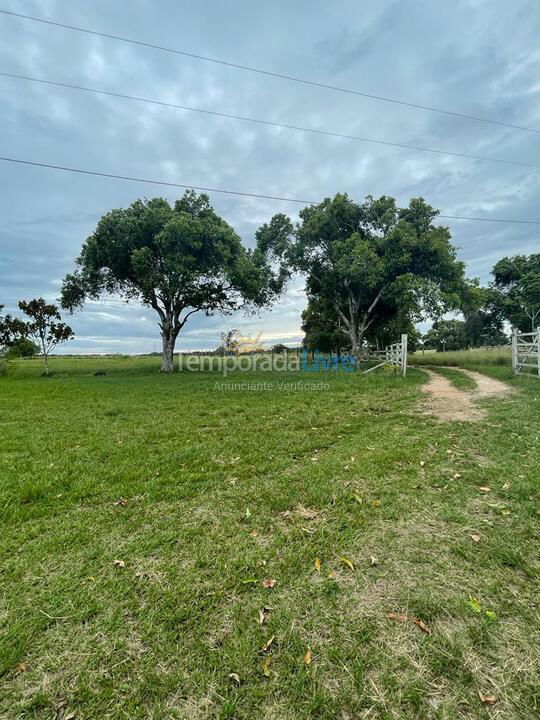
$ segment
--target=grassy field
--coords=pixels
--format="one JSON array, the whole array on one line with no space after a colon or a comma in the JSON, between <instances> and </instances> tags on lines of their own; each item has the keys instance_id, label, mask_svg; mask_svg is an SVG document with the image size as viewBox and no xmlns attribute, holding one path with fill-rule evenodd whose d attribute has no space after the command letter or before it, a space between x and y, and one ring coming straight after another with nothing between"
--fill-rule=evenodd
<instances>
[{"instance_id":1,"label":"grassy field","mask_svg":"<svg viewBox=\"0 0 540 720\"><path fill-rule=\"evenodd\" d=\"M501 718L523 720L540 714L539 532L538 455L540 381L513 378L505 365L487 370L518 389L509 399L485 401L489 418L483 423L440 423L419 411L425 374L414 368L404 380L391 374L236 373L225 380L217 373L157 374L158 359L53 359L53 377L43 378L38 361L14 363L0 380L0 603L0 718L73 719L308 720ZM222 383L268 383L252 390L222 387ZM297 382L329 384L316 390L280 386Z\"/></svg>"},{"instance_id":2,"label":"grassy field","mask_svg":"<svg viewBox=\"0 0 540 720\"><path fill-rule=\"evenodd\" d=\"M476 369L480 366L511 366L511 347L504 348L462 350L458 351L441 352L427 351L423 354L419 351L410 356L410 362L415 365L453 366Z\"/></svg>"}]
</instances>

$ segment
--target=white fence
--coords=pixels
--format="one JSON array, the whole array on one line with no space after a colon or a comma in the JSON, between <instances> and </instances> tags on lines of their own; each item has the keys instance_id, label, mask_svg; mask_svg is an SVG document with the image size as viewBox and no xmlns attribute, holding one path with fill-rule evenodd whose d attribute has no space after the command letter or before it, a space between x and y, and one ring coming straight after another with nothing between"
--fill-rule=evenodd
<instances>
[{"instance_id":1,"label":"white fence","mask_svg":"<svg viewBox=\"0 0 540 720\"><path fill-rule=\"evenodd\" d=\"M365 370L364 374L368 373L385 365L393 366L402 376L406 375L407 366L408 344L408 338L407 334L401 334L401 341L387 346L384 350L377 353L378 357L384 359L376 365Z\"/></svg>"},{"instance_id":2,"label":"white fence","mask_svg":"<svg viewBox=\"0 0 540 720\"><path fill-rule=\"evenodd\" d=\"M512 368L514 373L520 375L528 375L540 378L540 327L533 332L523 333L519 332L515 327L512 331Z\"/></svg>"}]
</instances>

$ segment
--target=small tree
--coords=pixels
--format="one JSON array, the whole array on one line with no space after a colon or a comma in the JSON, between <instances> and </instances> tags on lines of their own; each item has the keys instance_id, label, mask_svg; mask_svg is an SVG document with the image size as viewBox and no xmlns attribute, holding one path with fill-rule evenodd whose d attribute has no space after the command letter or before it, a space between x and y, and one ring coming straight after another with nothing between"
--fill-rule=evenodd
<instances>
[{"instance_id":1,"label":"small tree","mask_svg":"<svg viewBox=\"0 0 540 720\"><path fill-rule=\"evenodd\" d=\"M235 354L237 351L239 346L238 329L233 329L225 332L221 332L221 348L223 349L223 353L229 355Z\"/></svg>"},{"instance_id":2,"label":"small tree","mask_svg":"<svg viewBox=\"0 0 540 720\"><path fill-rule=\"evenodd\" d=\"M25 323L24 336L36 342L44 358L46 375L49 375L48 356L58 344L65 342L74 337L72 329L66 324L62 322L58 308L53 304L47 304L43 297L26 302L21 300L18 304L22 312L31 319Z\"/></svg>"}]
</instances>

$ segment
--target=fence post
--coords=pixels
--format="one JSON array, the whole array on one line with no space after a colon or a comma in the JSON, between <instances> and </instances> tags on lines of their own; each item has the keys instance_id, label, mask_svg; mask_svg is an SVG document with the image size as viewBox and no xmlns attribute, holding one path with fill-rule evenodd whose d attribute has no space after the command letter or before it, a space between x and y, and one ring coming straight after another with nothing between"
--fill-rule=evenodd
<instances>
[{"instance_id":1,"label":"fence post","mask_svg":"<svg viewBox=\"0 0 540 720\"><path fill-rule=\"evenodd\" d=\"M407 356L408 338L407 334L401 334L401 373L404 378L407 370Z\"/></svg>"},{"instance_id":2,"label":"fence post","mask_svg":"<svg viewBox=\"0 0 540 720\"><path fill-rule=\"evenodd\" d=\"M538 327L537 330L537 344L536 342L537 348L536 346L537 354L537 370L539 378L540 376L540 327Z\"/></svg>"},{"instance_id":3,"label":"fence post","mask_svg":"<svg viewBox=\"0 0 540 720\"><path fill-rule=\"evenodd\" d=\"M517 370L518 366L518 329L514 327L512 330L512 370L515 375L519 371Z\"/></svg>"}]
</instances>

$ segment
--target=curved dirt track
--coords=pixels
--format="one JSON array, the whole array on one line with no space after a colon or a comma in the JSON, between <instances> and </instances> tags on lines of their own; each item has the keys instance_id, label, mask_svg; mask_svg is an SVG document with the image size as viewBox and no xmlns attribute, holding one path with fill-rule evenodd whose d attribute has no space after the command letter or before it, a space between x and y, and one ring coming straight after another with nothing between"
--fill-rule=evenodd
<instances>
[{"instance_id":1,"label":"curved dirt track","mask_svg":"<svg viewBox=\"0 0 540 720\"><path fill-rule=\"evenodd\" d=\"M460 371L475 381L477 385L476 389L468 391L456 388L447 378L423 366L421 369L428 374L429 380L422 388L429 396L424 406L425 412L442 421L477 421L485 417L486 411L476 405L475 401L483 398L508 396L513 390L504 383L476 372L459 368L450 368Z\"/></svg>"}]
</instances>

